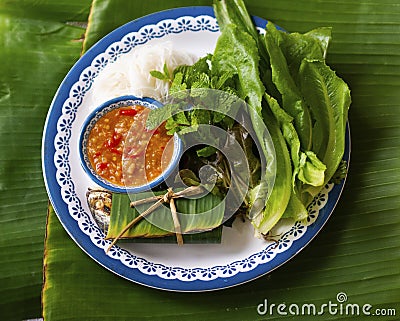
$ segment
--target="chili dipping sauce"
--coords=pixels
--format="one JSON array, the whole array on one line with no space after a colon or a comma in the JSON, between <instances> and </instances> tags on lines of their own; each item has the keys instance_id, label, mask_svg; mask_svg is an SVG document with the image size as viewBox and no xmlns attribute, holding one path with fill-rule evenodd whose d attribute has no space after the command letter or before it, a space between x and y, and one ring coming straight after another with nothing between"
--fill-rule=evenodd
<instances>
[{"instance_id":1,"label":"chili dipping sauce","mask_svg":"<svg viewBox=\"0 0 400 321\"><path fill-rule=\"evenodd\" d=\"M149 109L139 105L127 106L114 109L101 117L93 127L89 134L87 146L88 157L95 172L104 179L116 185L130 187L139 186L152 181L159 176L168 165L171 160L174 148L173 140L171 136L167 135L164 124L160 126L155 130L150 131L146 129L145 124L149 113Z\"/></svg>"}]
</instances>

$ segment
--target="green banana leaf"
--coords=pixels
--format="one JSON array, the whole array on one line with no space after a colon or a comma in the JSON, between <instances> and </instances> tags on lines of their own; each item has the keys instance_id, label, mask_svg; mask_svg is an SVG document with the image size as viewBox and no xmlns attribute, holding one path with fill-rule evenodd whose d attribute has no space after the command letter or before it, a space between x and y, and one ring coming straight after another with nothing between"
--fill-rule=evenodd
<instances>
[{"instance_id":1,"label":"green banana leaf","mask_svg":"<svg viewBox=\"0 0 400 321\"><path fill-rule=\"evenodd\" d=\"M41 137L47 111L55 91L71 65L79 58L84 30L80 25L86 23L91 1L72 0L48 1L10 1L0 0L0 7L0 177L0 320L19 320L41 316L40 297L43 278L42 274L43 248L48 198L44 186L41 169Z\"/></svg>"},{"instance_id":2,"label":"green banana leaf","mask_svg":"<svg viewBox=\"0 0 400 321\"><path fill-rule=\"evenodd\" d=\"M398 89L400 82L400 7L396 1L334 1L301 0L295 2L287 0L263 2L247 0L249 12L271 20L287 30L304 32L320 26L332 26L333 41L328 51L327 63L351 86L353 102L349 116L352 136L352 159L345 190L331 219L313 242L292 260L267 276L234 288L216 292L200 293L173 293L154 290L128 282L106 271L85 256L62 229L52 211L48 218L45 264L46 278L43 295L43 312L46 320L237 320L285 319L298 320L316 320L363 319L338 313L310 316L281 316L276 312L272 315L259 315L256 308L267 300L271 303L302 304L312 303L319 305L336 302L338 292L346 293L349 303L371 304L374 308L389 308L400 309L400 210L400 148L397 143L400 133L400 95ZM194 4L186 1L158 2L126 2L121 0L94 1L85 45L86 49L108 32L128 21L148 13L175 6ZM381 316L378 320L395 320L399 316Z\"/></svg>"},{"instance_id":3,"label":"green banana leaf","mask_svg":"<svg viewBox=\"0 0 400 321\"><path fill-rule=\"evenodd\" d=\"M152 13L177 7L196 6L208 6L212 5L212 1L206 0L171 0L165 1L149 0L145 2L139 1L125 1L121 0L113 1L93 0L92 9L89 19L89 23L90 27L85 36L85 40L83 46L83 51L86 51L94 44L104 36L116 28L132 20Z\"/></svg>"},{"instance_id":4,"label":"green banana leaf","mask_svg":"<svg viewBox=\"0 0 400 321\"><path fill-rule=\"evenodd\" d=\"M211 194L198 199L176 199L176 207L179 221L184 243L221 243L222 227L225 207L220 198ZM132 227L121 236L121 240L127 239L128 242L171 243L176 243L177 241L174 235L174 224L170 208L165 205L162 205ZM110 222L106 238L109 239L115 239L125 228L128 224L140 214L145 212L154 202L141 205L131 209L130 205L131 201L141 200L153 195L153 193L145 192L132 195L117 193L112 194L112 203L110 215ZM200 216L200 218L193 214L209 212L211 215L205 214ZM164 195L166 191L154 193L156 195ZM197 230L204 230L200 233L187 233ZM217 207L220 202L222 206Z\"/></svg>"}]
</instances>

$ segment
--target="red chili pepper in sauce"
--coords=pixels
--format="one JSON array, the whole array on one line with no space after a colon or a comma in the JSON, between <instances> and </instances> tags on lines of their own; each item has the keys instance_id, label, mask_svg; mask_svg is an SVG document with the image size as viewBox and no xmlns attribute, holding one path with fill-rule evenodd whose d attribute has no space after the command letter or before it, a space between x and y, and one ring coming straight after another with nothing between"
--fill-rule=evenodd
<instances>
[{"instance_id":1,"label":"red chili pepper in sauce","mask_svg":"<svg viewBox=\"0 0 400 321\"><path fill-rule=\"evenodd\" d=\"M117 145L121 142L122 138L122 135L114 132L113 137L113 141L115 145Z\"/></svg>"},{"instance_id":2,"label":"red chili pepper in sauce","mask_svg":"<svg viewBox=\"0 0 400 321\"><path fill-rule=\"evenodd\" d=\"M106 163L99 163L97 164L96 165L96 169L97 171L101 171L105 170L108 166L108 164Z\"/></svg>"},{"instance_id":3,"label":"red chili pepper in sauce","mask_svg":"<svg viewBox=\"0 0 400 321\"><path fill-rule=\"evenodd\" d=\"M120 115L129 116L134 116L139 112L135 109L122 109L118 111Z\"/></svg>"},{"instance_id":4,"label":"red chili pepper in sauce","mask_svg":"<svg viewBox=\"0 0 400 321\"><path fill-rule=\"evenodd\" d=\"M104 147L110 148L114 148L118 146L122 139L122 137L121 135L114 132L113 136L112 137L107 139L104 144Z\"/></svg>"}]
</instances>

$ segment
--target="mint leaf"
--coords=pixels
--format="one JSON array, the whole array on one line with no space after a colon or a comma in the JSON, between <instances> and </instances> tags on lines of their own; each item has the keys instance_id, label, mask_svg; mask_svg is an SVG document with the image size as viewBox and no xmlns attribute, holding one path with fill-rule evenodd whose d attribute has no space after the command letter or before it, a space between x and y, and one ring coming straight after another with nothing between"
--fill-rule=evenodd
<instances>
[{"instance_id":1,"label":"mint leaf","mask_svg":"<svg viewBox=\"0 0 400 321\"><path fill-rule=\"evenodd\" d=\"M207 157L211 156L215 154L217 150L215 147L211 146L207 146L200 149L196 152L199 157Z\"/></svg>"},{"instance_id":2,"label":"mint leaf","mask_svg":"<svg viewBox=\"0 0 400 321\"><path fill-rule=\"evenodd\" d=\"M164 75L168 78L166 79L170 79L170 74L166 63L164 63L163 67Z\"/></svg>"},{"instance_id":3,"label":"mint leaf","mask_svg":"<svg viewBox=\"0 0 400 321\"><path fill-rule=\"evenodd\" d=\"M158 79L163 80L169 80L169 77L164 74L161 72L156 70L152 70L151 72L150 70L150 75Z\"/></svg>"}]
</instances>

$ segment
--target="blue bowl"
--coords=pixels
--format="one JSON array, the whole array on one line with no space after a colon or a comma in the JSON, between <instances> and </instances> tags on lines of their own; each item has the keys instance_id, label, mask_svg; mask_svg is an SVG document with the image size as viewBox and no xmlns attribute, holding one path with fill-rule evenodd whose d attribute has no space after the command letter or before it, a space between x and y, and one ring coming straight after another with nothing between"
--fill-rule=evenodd
<instances>
[{"instance_id":1,"label":"blue bowl","mask_svg":"<svg viewBox=\"0 0 400 321\"><path fill-rule=\"evenodd\" d=\"M91 165L87 152L87 143L90 132L98 120L107 113L114 109L126 106L139 105L151 109L158 108L164 106L159 102L150 98L143 98L127 95L112 99L102 104L93 111L84 122L81 130L79 142L79 153L82 167L88 175L95 183L103 188L113 192L126 193L137 193L150 190L158 185L168 178L168 177L178 166L183 148L182 142L176 133L174 136L174 151L170 162L166 169L156 178L143 185L135 186L123 186L115 184L99 176Z\"/></svg>"}]
</instances>

